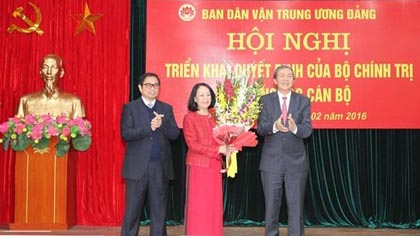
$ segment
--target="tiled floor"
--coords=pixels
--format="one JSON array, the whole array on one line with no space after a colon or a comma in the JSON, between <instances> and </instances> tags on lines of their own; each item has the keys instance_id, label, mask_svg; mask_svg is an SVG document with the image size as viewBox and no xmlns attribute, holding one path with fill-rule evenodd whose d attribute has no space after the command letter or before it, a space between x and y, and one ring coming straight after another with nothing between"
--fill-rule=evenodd
<instances>
[{"instance_id":1,"label":"tiled floor","mask_svg":"<svg viewBox=\"0 0 420 236\"><path fill-rule=\"evenodd\" d=\"M378 229L356 228L306 228L305 231L306 236L415 236L413 235L420 236L420 229ZM56 235L99 235L103 236L105 235L110 236L119 235L120 231L120 227L103 227L81 226L76 226L67 230L45 231L18 231L16 230L12 231L8 230L7 226L0 226L0 235L47 235L51 236ZM224 227L224 236L264 236L264 227ZM168 226L168 236L182 236L184 230L183 226ZM149 235L149 227L141 227L139 235L144 236ZM287 228L280 228L280 236L287 236Z\"/></svg>"}]
</instances>

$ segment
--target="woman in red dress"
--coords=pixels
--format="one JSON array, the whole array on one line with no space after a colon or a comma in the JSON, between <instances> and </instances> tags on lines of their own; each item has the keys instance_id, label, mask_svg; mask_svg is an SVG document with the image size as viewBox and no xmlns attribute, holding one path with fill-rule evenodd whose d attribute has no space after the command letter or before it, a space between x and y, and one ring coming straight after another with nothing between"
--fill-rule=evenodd
<instances>
[{"instance_id":1,"label":"woman in red dress","mask_svg":"<svg viewBox=\"0 0 420 236\"><path fill-rule=\"evenodd\" d=\"M185 225L185 234L190 236L195 235L204 235L219 236L223 235L223 209L222 176L221 172L222 166L222 154L226 154L226 145L219 146L213 138L212 132L216 124L215 119L209 109L214 107L216 100L215 94L209 85L202 83L198 83L193 88L190 95L188 105L189 112L184 116L183 125L184 136L188 149L186 161L187 169L186 186ZM234 151L232 147L230 147Z\"/></svg>"}]
</instances>

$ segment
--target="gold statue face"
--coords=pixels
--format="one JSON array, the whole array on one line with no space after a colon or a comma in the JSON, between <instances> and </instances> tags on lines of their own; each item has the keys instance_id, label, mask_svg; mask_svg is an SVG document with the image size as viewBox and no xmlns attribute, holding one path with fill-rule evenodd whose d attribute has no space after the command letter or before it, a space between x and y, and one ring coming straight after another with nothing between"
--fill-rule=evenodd
<instances>
[{"instance_id":1,"label":"gold statue face","mask_svg":"<svg viewBox=\"0 0 420 236\"><path fill-rule=\"evenodd\" d=\"M45 84L45 91L47 94L47 96L51 96L56 90L58 87L59 78L62 78L64 75L64 71L62 67L61 58L60 58L56 56L48 56L43 59L43 60L40 71L41 76Z\"/></svg>"}]
</instances>

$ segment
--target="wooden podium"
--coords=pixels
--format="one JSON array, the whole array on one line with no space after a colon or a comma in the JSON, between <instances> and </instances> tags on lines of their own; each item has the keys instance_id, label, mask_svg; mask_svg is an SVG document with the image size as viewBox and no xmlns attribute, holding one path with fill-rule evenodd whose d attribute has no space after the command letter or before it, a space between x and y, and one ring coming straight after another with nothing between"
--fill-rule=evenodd
<instances>
[{"instance_id":1,"label":"wooden podium","mask_svg":"<svg viewBox=\"0 0 420 236\"><path fill-rule=\"evenodd\" d=\"M56 157L55 145L58 140L54 137L51 141L49 147L49 151L43 150L34 150L31 145L24 151L16 152L15 175L15 216L14 223L9 225L10 229L15 230L67 229L76 224L76 173L75 152L68 152L64 157Z\"/></svg>"}]
</instances>

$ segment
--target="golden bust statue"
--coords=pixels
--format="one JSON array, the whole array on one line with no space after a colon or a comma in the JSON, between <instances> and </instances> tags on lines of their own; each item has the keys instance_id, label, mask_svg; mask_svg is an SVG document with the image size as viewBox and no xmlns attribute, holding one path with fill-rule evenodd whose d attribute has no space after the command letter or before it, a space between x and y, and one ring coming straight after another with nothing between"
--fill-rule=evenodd
<instances>
[{"instance_id":1,"label":"golden bust statue","mask_svg":"<svg viewBox=\"0 0 420 236\"><path fill-rule=\"evenodd\" d=\"M84 108L80 98L72 94L63 92L59 90L59 81L64 75L64 71L62 58L53 54L48 54L42 59L40 67L40 75L45 85L43 90L38 92L25 95L20 99L17 115L23 116L31 113L36 115L49 114L56 116L60 115L62 113L66 113L70 118L83 117L85 116Z\"/></svg>"}]
</instances>

